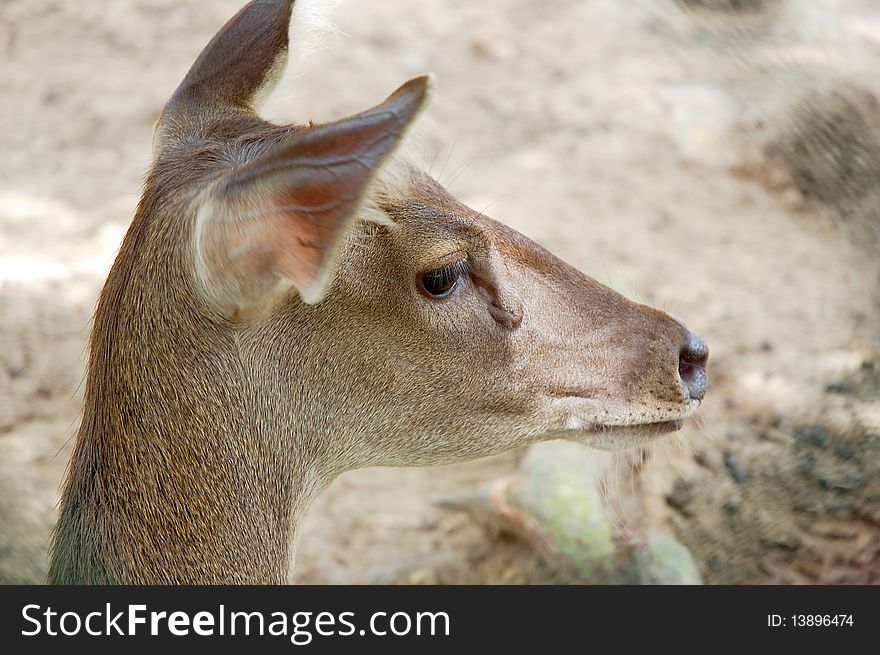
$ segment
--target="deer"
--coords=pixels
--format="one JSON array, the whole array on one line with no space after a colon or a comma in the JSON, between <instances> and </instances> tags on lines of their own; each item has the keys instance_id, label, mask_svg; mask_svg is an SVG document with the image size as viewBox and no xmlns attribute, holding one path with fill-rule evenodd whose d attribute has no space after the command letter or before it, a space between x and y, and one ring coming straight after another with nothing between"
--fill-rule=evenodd
<instances>
[{"instance_id":1,"label":"deer","mask_svg":"<svg viewBox=\"0 0 880 655\"><path fill-rule=\"evenodd\" d=\"M257 107L277 83L287 63L293 0L253 0L228 21L206 46L162 110L154 128L153 157L135 213L97 300L90 337L82 416L63 486L51 546L48 581L54 584L282 584L292 566L298 525L313 499L342 472L370 466L430 466L466 461L549 439L566 439L599 449L634 448L677 430L695 413L706 393L708 350L703 340L670 314L630 300L567 264L520 233L462 204L406 155L402 144L430 97L432 76L410 79L374 108L333 122L278 126L259 117Z\"/></svg>"}]
</instances>

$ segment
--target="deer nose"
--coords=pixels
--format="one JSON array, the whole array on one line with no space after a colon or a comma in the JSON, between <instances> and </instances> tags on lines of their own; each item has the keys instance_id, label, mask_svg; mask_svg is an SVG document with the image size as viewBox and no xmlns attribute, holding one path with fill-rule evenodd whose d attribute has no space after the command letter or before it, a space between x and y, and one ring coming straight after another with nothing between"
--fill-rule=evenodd
<instances>
[{"instance_id":1,"label":"deer nose","mask_svg":"<svg viewBox=\"0 0 880 655\"><path fill-rule=\"evenodd\" d=\"M708 384L708 378L706 367L709 353L708 348L702 338L689 331L680 350L678 371L680 378L687 389L691 399L700 400L704 397Z\"/></svg>"}]
</instances>

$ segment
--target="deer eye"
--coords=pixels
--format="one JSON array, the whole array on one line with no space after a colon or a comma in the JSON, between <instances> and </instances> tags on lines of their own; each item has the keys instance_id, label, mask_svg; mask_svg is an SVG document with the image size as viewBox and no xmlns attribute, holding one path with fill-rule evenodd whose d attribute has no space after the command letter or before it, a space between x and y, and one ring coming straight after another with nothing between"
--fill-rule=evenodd
<instances>
[{"instance_id":1,"label":"deer eye","mask_svg":"<svg viewBox=\"0 0 880 655\"><path fill-rule=\"evenodd\" d=\"M466 276L470 269L470 265L467 258L449 266L429 271L422 274L419 279L420 286L425 293L434 298L443 298L449 295L456 287L461 279Z\"/></svg>"}]
</instances>

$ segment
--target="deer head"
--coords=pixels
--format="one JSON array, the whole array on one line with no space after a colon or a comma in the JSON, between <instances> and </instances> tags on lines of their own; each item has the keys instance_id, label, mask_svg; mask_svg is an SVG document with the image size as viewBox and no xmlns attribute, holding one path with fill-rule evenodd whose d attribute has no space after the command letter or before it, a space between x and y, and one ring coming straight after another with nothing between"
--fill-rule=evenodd
<instances>
[{"instance_id":1,"label":"deer head","mask_svg":"<svg viewBox=\"0 0 880 655\"><path fill-rule=\"evenodd\" d=\"M286 574L292 529L310 499L339 472L369 465L431 465L471 459L541 440L561 437L604 449L640 444L678 428L698 407L706 389L706 346L680 322L661 311L634 303L576 270L512 229L469 209L395 152L429 96L430 77L411 79L375 108L334 123L278 127L259 118L255 108L285 68L292 1L262 0L249 3L207 45L161 114L155 130L154 158L139 207L97 304L82 420L63 495L49 579L59 582L280 582Z\"/></svg>"}]
</instances>

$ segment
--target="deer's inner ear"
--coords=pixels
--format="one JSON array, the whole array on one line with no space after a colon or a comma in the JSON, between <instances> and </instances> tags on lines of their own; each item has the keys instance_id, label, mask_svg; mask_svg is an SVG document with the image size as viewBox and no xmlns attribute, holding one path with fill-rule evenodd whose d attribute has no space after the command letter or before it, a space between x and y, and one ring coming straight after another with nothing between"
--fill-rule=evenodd
<instances>
[{"instance_id":1,"label":"deer's inner ear","mask_svg":"<svg viewBox=\"0 0 880 655\"><path fill-rule=\"evenodd\" d=\"M266 302L292 285L306 303L318 302L325 291L340 244L353 223L369 185L424 104L429 88L429 78L420 76L403 85L382 104L366 112L332 123L303 129L245 165L233 170L205 191L200 198L196 228L197 271L207 297L224 315L234 315Z\"/></svg>"}]
</instances>

